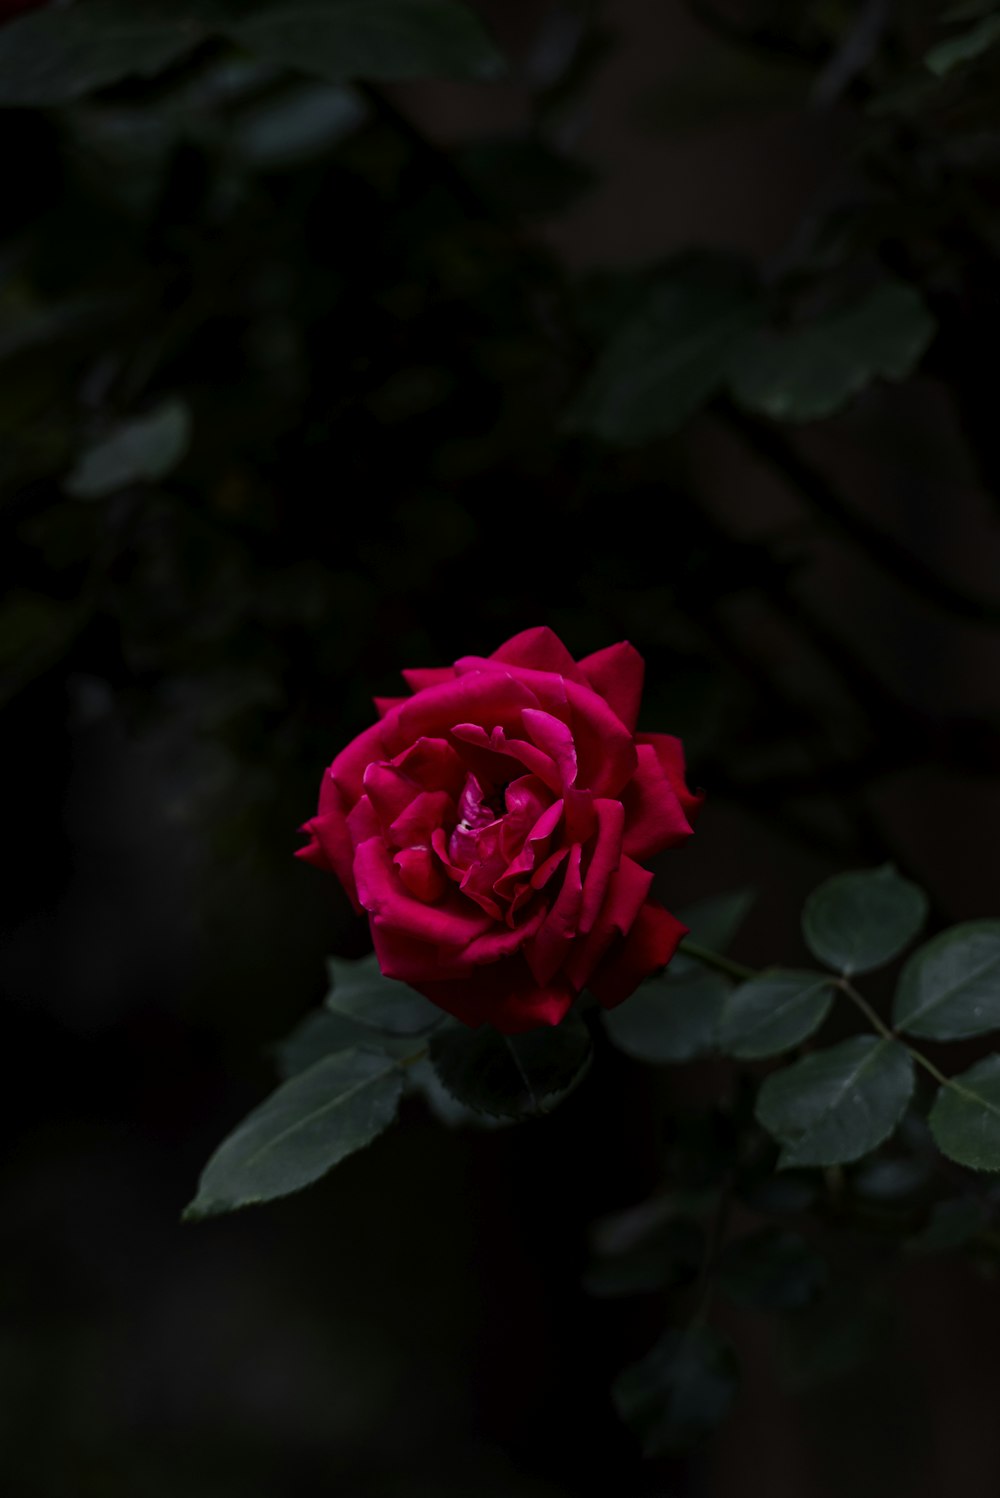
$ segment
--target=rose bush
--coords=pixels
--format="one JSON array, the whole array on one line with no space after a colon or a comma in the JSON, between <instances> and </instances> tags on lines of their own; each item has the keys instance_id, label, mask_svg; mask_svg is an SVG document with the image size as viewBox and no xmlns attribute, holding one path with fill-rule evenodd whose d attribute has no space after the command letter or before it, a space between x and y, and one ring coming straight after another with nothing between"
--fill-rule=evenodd
<instances>
[{"instance_id":1,"label":"rose bush","mask_svg":"<svg viewBox=\"0 0 1000 1498\"><path fill-rule=\"evenodd\" d=\"M403 671L411 696L376 701L381 717L337 756L323 777L317 815L303 827L311 839L299 856L336 874L359 910L367 910L379 966L470 1026L488 1022L507 1034L559 1023L585 985L606 1008L619 1004L648 976L668 963L687 928L649 897L652 875L642 861L689 838L700 798L686 789L682 745L672 735L635 733L645 664L629 643L619 643L576 662L554 632L542 626L517 635L487 658L463 657L451 667Z\"/></svg>"}]
</instances>

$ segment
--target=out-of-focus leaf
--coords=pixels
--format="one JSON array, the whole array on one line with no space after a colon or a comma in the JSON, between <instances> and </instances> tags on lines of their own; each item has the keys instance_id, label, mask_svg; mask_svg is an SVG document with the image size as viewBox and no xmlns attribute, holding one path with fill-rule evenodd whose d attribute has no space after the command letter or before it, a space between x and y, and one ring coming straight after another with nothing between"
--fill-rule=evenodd
<instances>
[{"instance_id":1,"label":"out-of-focus leaf","mask_svg":"<svg viewBox=\"0 0 1000 1498\"><path fill-rule=\"evenodd\" d=\"M473 142L461 152L460 162L467 176L485 200L499 209L521 217L547 217L568 209L584 194L594 187L598 179L596 171L585 162L553 149L542 140L520 137L505 137Z\"/></svg>"},{"instance_id":2,"label":"out-of-focus leaf","mask_svg":"<svg viewBox=\"0 0 1000 1498\"><path fill-rule=\"evenodd\" d=\"M132 75L154 75L206 39L210 29L190 4L170 5L168 0L85 0L84 4L38 10L0 27L0 106L26 107L62 104Z\"/></svg>"},{"instance_id":3,"label":"out-of-focus leaf","mask_svg":"<svg viewBox=\"0 0 1000 1498\"><path fill-rule=\"evenodd\" d=\"M993 1054L984 1059L940 1088L929 1117L930 1126L936 1143L946 1156L971 1169L986 1171L1000 1171L1000 1055Z\"/></svg>"},{"instance_id":4,"label":"out-of-focus leaf","mask_svg":"<svg viewBox=\"0 0 1000 1498\"><path fill-rule=\"evenodd\" d=\"M784 1146L778 1163L783 1166L827 1166L851 1162L872 1151L894 1131L907 1105L914 1085L913 1061L902 1045L873 1036L857 1036L829 1049L815 1052L768 1076L757 1099L758 1121Z\"/></svg>"},{"instance_id":5,"label":"out-of-focus leaf","mask_svg":"<svg viewBox=\"0 0 1000 1498\"><path fill-rule=\"evenodd\" d=\"M714 952L725 953L745 920L756 899L756 890L742 889L727 894L711 897L677 909L677 918L688 927L690 939ZM681 977L695 971L704 972L705 965L679 951L671 961L669 972L671 977Z\"/></svg>"},{"instance_id":6,"label":"out-of-focus leaf","mask_svg":"<svg viewBox=\"0 0 1000 1498\"><path fill-rule=\"evenodd\" d=\"M488 80L503 76L505 63L475 14L456 0L289 0L262 4L259 0L249 14L232 16L225 29L259 57L334 82L355 79L398 79L425 76L441 78Z\"/></svg>"},{"instance_id":7,"label":"out-of-focus leaf","mask_svg":"<svg viewBox=\"0 0 1000 1498\"><path fill-rule=\"evenodd\" d=\"M366 108L359 94L344 86L302 83L276 97L263 100L241 111L234 121L229 137L230 147L241 162L260 170L283 169L323 155L355 129L366 116Z\"/></svg>"},{"instance_id":8,"label":"out-of-focus leaf","mask_svg":"<svg viewBox=\"0 0 1000 1498\"><path fill-rule=\"evenodd\" d=\"M969 30L939 43L929 50L925 58L926 67L940 78L960 64L980 57L1000 39L1000 14L986 16Z\"/></svg>"},{"instance_id":9,"label":"out-of-focus leaf","mask_svg":"<svg viewBox=\"0 0 1000 1498\"><path fill-rule=\"evenodd\" d=\"M186 406L180 401L169 401L144 416L120 424L106 437L85 451L63 485L67 492L77 498L90 499L104 496L136 482L157 480L166 476L184 456L190 439L190 417Z\"/></svg>"},{"instance_id":10,"label":"out-of-focus leaf","mask_svg":"<svg viewBox=\"0 0 1000 1498\"><path fill-rule=\"evenodd\" d=\"M829 1272L827 1263L800 1234L786 1230L770 1228L736 1239L727 1246L719 1261L718 1274L720 1287L738 1304L761 1310L798 1310L816 1299L826 1284Z\"/></svg>"},{"instance_id":11,"label":"out-of-focus leaf","mask_svg":"<svg viewBox=\"0 0 1000 1498\"><path fill-rule=\"evenodd\" d=\"M732 274L679 273L655 286L605 348L567 419L570 430L590 433L610 443L632 446L671 435L723 386L736 349L758 319L758 305L753 293Z\"/></svg>"},{"instance_id":12,"label":"out-of-focus leaf","mask_svg":"<svg viewBox=\"0 0 1000 1498\"><path fill-rule=\"evenodd\" d=\"M622 1004L602 1015L605 1029L616 1046L630 1057L654 1063L679 1063L710 1053L718 1045L718 1025L730 986L725 977L703 969L677 977L655 978L644 983Z\"/></svg>"},{"instance_id":13,"label":"out-of-focus leaf","mask_svg":"<svg viewBox=\"0 0 1000 1498\"><path fill-rule=\"evenodd\" d=\"M674 135L724 128L736 121L757 118L805 104L810 74L802 65L752 52L712 46L693 56L666 77L641 92L631 112L637 125L646 131Z\"/></svg>"},{"instance_id":14,"label":"out-of-focus leaf","mask_svg":"<svg viewBox=\"0 0 1000 1498\"><path fill-rule=\"evenodd\" d=\"M612 1392L617 1411L641 1440L644 1453L653 1456L683 1448L697 1442L719 1426L731 1409L738 1383L738 1365L729 1344L710 1327L698 1323L682 1331L669 1330L644 1359L623 1371L616 1380Z\"/></svg>"},{"instance_id":15,"label":"out-of-focus leaf","mask_svg":"<svg viewBox=\"0 0 1000 1498\"><path fill-rule=\"evenodd\" d=\"M935 324L922 299L911 287L887 282L855 306L786 332L763 330L742 341L730 364L730 382L733 395L743 407L778 420L809 422L831 416L877 377L898 381L911 372L933 337Z\"/></svg>"}]
</instances>

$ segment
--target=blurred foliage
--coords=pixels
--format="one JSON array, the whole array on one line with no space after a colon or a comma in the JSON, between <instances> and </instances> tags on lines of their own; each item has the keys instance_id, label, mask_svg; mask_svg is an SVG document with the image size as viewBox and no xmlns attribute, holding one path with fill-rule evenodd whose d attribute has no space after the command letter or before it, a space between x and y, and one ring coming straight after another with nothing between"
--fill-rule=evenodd
<instances>
[{"instance_id":1,"label":"blurred foliage","mask_svg":"<svg viewBox=\"0 0 1000 1498\"><path fill-rule=\"evenodd\" d=\"M995 773L1000 727L979 705L961 712L921 695L925 662L953 623L995 636L1000 598L951 575L953 557L916 527L869 512L823 457L840 444L879 451L898 493L918 482L948 529L956 489L976 482L995 509L1000 452L988 355L1000 337L999 16L996 6L852 0L689 0L704 45L627 110L661 142L775 114L835 131L836 159L781 251L758 260L717 245L606 271L558 254L550 228L604 186L587 128L595 89L619 42L615 6L538 0L531 36L504 58L482 8L451 0L72 0L47 6L0 0L0 153L15 165L0 201L0 517L10 585L0 610L0 654L7 733L38 777L11 791L25 836L57 811L71 775L63 745L88 714L158 738L184 824L196 828L219 887L206 893L184 869L186 903L208 913L210 953L183 999L203 1024L257 1047L318 999L323 947L360 948L348 917L309 909L284 869L320 771L404 665L437 663L548 621L581 652L630 636L648 659L647 723L684 734L698 781L807 853L841 864L901 859L865 798L890 775L923 768L958 777ZM790 1387L841 1375L888 1335L881 1287L903 1240L915 1259L957 1249L984 1273L995 1260L995 1191L941 1175L919 1104L875 1161L832 1166L817 1185L796 1171L773 1177L776 1150L711 1057L728 987L712 982L707 1025L703 979L679 967L669 981L671 1030L651 1026L638 1000L621 1049L650 1060L700 1056L713 1106L677 1113L649 1225L592 1269L592 1289L664 1295L672 1328L715 1294L780 1317ZM661 1392L627 1375L615 1396L654 1450L669 1450L725 1412L735 1389L729 1346L715 1332L651 1342L647 1317L632 1349ZM807 586L814 544L832 541L921 614L929 643L907 684L892 679ZM518 98L518 124L485 124L460 141L423 123L430 79L488 91L502 76ZM985 1124L995 1158L996 1065L970 1058L966 1089L930 1116L941 1145L974 1164ZM729 474L765 471L795 518L770 530L739 525L704 454L734 453ZM281 1053L287 1076L357 1039L358 1024L330 1011L304 1024ZM425 1072L410 1086L452 1122L467 1115ZM45 821L50 879L64 878L69 856ZM37 889L19 878L14 919L29 919ZM90 1490L111 1491L86 1435ZM122 1493L147 1461L122 1449ZM51 1455L55 1493L78 1461ZM186 780L176 766L194 744L205 757ZM286 922L305 952L291 977ZM830 1234L817 1263L809 1214ZM931 947L946 924L932 888ZM257 1492L249 1458L236 1485Z\"/></svg>"}]
</instances>

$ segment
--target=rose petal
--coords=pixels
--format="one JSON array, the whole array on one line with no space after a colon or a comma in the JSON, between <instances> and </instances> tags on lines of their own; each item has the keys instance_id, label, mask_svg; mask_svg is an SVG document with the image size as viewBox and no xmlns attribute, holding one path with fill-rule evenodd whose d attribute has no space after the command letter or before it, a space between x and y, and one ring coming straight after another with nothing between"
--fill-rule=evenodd
<instances>
[{"instance_id":1,"label":"rose petal","mask_svg":"<svg viewBox=\"0 0 1000 1498\"><path fill-rule=\"evenodd\" d=\"M492 921L456 891L438 906L428 906L412 896L402 883L389 853L379 837L374 837L360 844L355 855L355 875L361 904L368 910L373 928L386 927L447 949L463 950L473 939L491 928Z\"/></svg>"},{"instance_id":2,"label":"rose petal","mask_svg":"<svg viewBox=\"0 0 1000 1498\"><path fill-rule=\"evenodd\" d=\"M452 744L447 739L420 737L416 742L394 757L391 764L427 791L447 791L455 796L460 789L466 772L461 760Z\"/></svg>"},{"instance_id":3,"label":"rose petal","mask_svg":"<svg viewBox=\"0 0 1000 1498\"><path fill-rule=\"evenodd\" d=\"M643 687L645 664L642 657L629 642L620 642L588 656L580 661L580 668L589 685L606 701L629 731L634 734L638 717Z\"/></svg>"},{"instance_id":4,"label":"rose petal","mask_svg":"<svg viewBox=\"0 0 1000 1498\"><path fill-rule=\"evenodd\" d=\"M389 827L388 834L392 846L398 848L430 845L432 832L454 816L454 802L446 792L436 792L420 791Z\"/></svg>"},{"instance_id":5,"label":"rose petal","mask_svg":"<svg viewBox=\"0 0 1000 1498\"><path fill-rule=\"evenodd\" d=\"M654 749L661 768L671 783L689 822L693 823L704 800L704 792L692 793L687 786L683 745L680 739L671 735L659 733L644 733L636 736L637 745L647 744Z\"/></svg>"},{"instance_id":6,"label":"rose petal","mask_svg":"<svg viewBox=\"0 0 1000 1498\"><path fill-rule=\"evenodd\" d=\"M492 653L490 658L497 661L555 673L577 681L582 679L580 669L571 654L556 634L546 626L538 626L524 631L508 640Z\"/></svg>"},{"instance_id":7,"label":"rose petal","mask_svg":"<svg viewBox=\"0 0 1000 1498\"><path fill-rule=\"evenodd\" d=\"M541 989L536 983L522 957L518 955L493 966L477 970L474 982L463 980L419 983L419 990L434 1003L468 1025L475 1027L488 1022L503 1034L521 1033L544 1025L556 1025L562 1020L574 1001L575 995L571 988L559 980Z\"/></svg>"},{"instance_id":8,"label":"rose petal","mask_svg":"<svg viewBox=\"0 0 1000 1498\"><path fill-rule=\"evenodd\" d=\"M380 718L383 718L390 712L401 704L409 699L405 697L373 697L373 701Z\"/></svg>"},{"instance_id":9,"label":"rose petal","mask_svg":"<svg viewBox=\"0 0 1000 1498\"><path fill-rule=\"evenodd\" d=\"M439 668L409 668L402 670L401 675L413 694L454 679L455 673L453 665Z\"/></svg>"},{"instance_id":10,"label":"rose petal","mask_svg":"<svg viewBox=\"0 0 1000 1498\"><path fill-rule=\"evenodd\" d=\"M671 959L688 928L655 902L650 901L643 906L626 936L614 948L588 980L588 987L604 1008L612 1008L627 999L642 981L664 967Z\"/></svg>"},{"instance_id":11,"label":"rose petal","mask_svg":"<svg viewBox=\"0 0 1000 1498\"><path fill-rule=\"evenodd\" d=\"M664 772L653 746L640 743L637 747L638 765L635 775L622 793L626 819L624 849L632 857L642 862L667 848L680 845L692 835L693 830L672 782Z\"/></svg>"},{"instance_id":12,"label":"rose petal","mask_svg":"<svg viewBox=\"0 0 1000 1498\"><path fill-rule=\"evenodd\" d=\"M560 777L559 789L563 790L573 786L577 776L577 756L572 734L567 725L549 713L533 709L525 709L522 713L522 721L532 743L541 750L554 762Z\"/></svg>"},{"instance_id":13,"label":"rose petal","mask_svg":"<svg viewBox=\"0 0 1000 1498\"><path fill-rule=\"evenodd\" d=\"M394 855L393 862L399 870L400 877L406 889L422 902L431 903L441 898L446 888L446 881L440 865L427 847L404 847Z\"/></svg>"},{"instance_id":14,"label":"rose petal","mask_svg":"<svg viewBox=\"0 0 1000 1498\"><path fill-rule=\"evenodd\" d=\"M578 990L584 987L614 941L629 930L646 900L653 878L653 874L623 854L617 869L608 880L605 900L590 932L576 941L564 965L564 975Z\"/></svg>"},{"instance_id":15,"label":"rose petal","mask_svg":"<svg viewBox=\"0 0 1000 1498\"><path fill-rule=\"evenodd\" d=\"M520 728L520 712L525 707L538 707L538 701L528 688L510 677L494 672L478 672L463 676L423 690L389 714L380 726L384 738L394 753L400 753L418 737L446 737L456 723L476 723L513 729Z\"/></svg>"},{"instance_id":16,"label":"rose petal","mask_svg":"<svg viewBox=\"0 0 1000 1498\"><path fill-rule=\"evenodd\" d=\"M524 945L524 956L537 982L542 986L551 981L560 969L575 938L582 897L581 862L581 847L577 844L570 849L564 879L558 894L537 931Z\"/></svg>"},{"instance_id":17,"label":"rose petal","mask_svg":"<svg viewBox=\"0 0 1000 1498\"><path fill-rule=\"evenodd\" d=\"M619 801L601 798L595 799L594 806L597 819L597 835L591 851L584 881L578 931L585 934L592 930L604 904L611 878L619 866L623 849L624 808Z\"/></svg>"}]
</instances>

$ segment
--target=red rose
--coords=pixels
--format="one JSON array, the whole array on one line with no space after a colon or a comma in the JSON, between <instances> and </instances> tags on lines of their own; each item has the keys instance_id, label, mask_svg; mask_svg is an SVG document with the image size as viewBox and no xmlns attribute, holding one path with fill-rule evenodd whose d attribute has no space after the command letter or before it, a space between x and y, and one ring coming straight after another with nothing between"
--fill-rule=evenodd
<instances>
[{"instance_id":1,"label":"red rose","mask_svg":"<svg viewBox=\"0 0 1000 1498\"><path fill-rule=\"evenodd\" d=\"M667 734L635 734L644 670L642 657L624 642L575 662L555 633L541 626L516 636L487 658L465 657L452 667L403 671L413 696L376 701L382 717L339 754L322 779L318 815L305 825L311 841L299 856L336 873L358 908L367 910L380 968L471 1026L487 1021L506 1034L559 1023L585 985L606 1008L616 1005L671 958L687 928L647 896L653 876L640 862L687 839L700 799L686 789L681 743Z\"/></svg>"}]
</instances>

